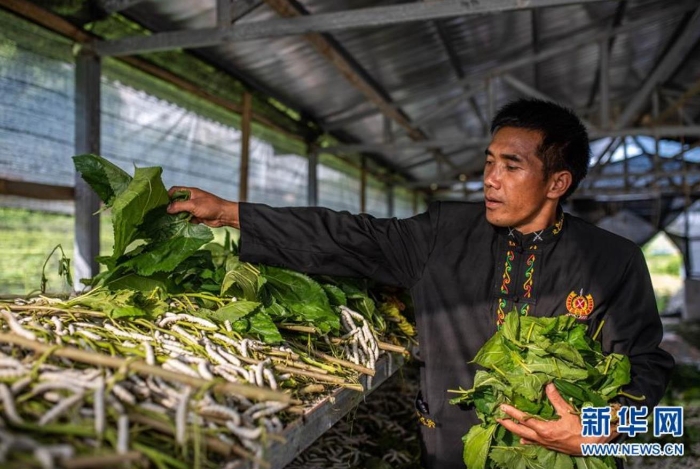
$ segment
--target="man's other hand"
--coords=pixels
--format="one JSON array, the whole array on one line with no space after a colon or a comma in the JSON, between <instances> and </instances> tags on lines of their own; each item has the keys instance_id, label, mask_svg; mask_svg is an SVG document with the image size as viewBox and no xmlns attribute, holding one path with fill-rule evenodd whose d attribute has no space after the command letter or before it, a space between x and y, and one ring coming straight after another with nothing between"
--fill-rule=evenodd
<instances>
[{"instance_id":1,"label":"man's other hand","mask_svg":"<svg viewBox=\"0 0 700 469\"><path fill-rule=\"evenodd\" d=\"M556 414L560 416L559 420L545 421L534 418L529 418L528 414L524 413L512 406L504 404L500 407L511 419L498 419L498 422L511 432L520 437L522 444L538 444L552 450L575 456L581 456L581 443L605 443L613 440L618 435L613 431L609 437L582 437L582 425L580 419L575 410L559 393L554 385L551 383L546 386L546 394L553 406Z\"/></svg>"}]
</instances>

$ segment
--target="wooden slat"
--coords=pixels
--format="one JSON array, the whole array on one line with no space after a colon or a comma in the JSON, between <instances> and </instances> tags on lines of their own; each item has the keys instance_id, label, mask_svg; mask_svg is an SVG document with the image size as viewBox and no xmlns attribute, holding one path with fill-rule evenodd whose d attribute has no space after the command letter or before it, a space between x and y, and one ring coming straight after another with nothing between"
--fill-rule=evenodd
<instances>
[{"instance_id":1,"label":"wooden slat","mask_svg":"<svg viewBox=\"0 0 700 469\"><path fill-rule=\"evenodd\" d=\"M251 93L245 93L243 97L243 106L241 131L241 143L240 170L239 201L244 202L248 200L249 159L249 154L251 130L252 100Z\"/></svg>"},{"instance_id":2,"label":"wooden slat","mask_svg":"<svg viewBox=\"0 0 700 469\"><path fill-rule=\"evenodd\" d=\"M70 187L49 185L29 182L4 179L0 179L0 194L24 197L28 198L46 200L74 200L74 189Z\"/></svg>"}]
</instances>

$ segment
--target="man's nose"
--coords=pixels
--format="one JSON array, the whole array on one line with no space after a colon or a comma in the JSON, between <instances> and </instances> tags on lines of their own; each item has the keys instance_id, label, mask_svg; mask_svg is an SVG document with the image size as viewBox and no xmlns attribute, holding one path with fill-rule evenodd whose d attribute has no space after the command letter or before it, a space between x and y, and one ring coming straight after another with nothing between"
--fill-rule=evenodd
<instances>
[{"instance_id":1,"label":"man's nose","mask_svg":"<svg viewBox=\"0 0 700 469\"><path fill-rule=\"evenodd\" d=\"M487 187L498 188L500 185L500 180L498 172L495 168L491 167L492 168L487 168L484 172L484 186Z\"/></svg>"}]
</instances>

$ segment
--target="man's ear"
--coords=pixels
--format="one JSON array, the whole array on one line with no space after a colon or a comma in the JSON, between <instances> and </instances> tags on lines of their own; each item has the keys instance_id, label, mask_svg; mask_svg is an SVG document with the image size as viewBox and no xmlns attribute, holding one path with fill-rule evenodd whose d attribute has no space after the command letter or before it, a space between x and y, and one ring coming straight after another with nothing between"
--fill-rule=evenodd
<instances>
[{"instance_id":1,"label":"man's ear","mask_svg":"<svg viewBox=\"0 0 700 469\"><path fill-rule=\"evenodd\" d=\"M550 176L549 183L549 188L547 196L553 199L558 199L562 197L570 187L572 183L572 174L568 171L558 171Z\"/></svg>"}]
</instances>

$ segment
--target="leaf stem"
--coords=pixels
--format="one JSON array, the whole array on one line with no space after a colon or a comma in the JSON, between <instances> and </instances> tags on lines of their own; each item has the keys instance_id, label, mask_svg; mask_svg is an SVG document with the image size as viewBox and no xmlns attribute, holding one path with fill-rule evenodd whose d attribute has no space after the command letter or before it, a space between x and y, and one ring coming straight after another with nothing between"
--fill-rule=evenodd
<instances>
[{"instance_id":1,"label":"leaf stem","mask_svg":"<svg viewBox=\"0 0 700 469\"><path fill-rule=\"evenodd\" d=\"M603 318L598 326L592 338L595 341L600 333L605 322L605 321Z\"/></svg>"},{"instance_id":2,"label":"leaf stem","mask_svg":"<svg viewBox=\"0 0 700 469\"><path fill-rule=\"evenodd\" d=\"M645 395L637 396L628 393L624 391L620 390L618 393L618 395L640 402L645 400L646 399Z\"/></svg>"}]
</instances>

